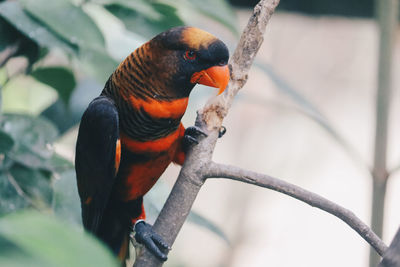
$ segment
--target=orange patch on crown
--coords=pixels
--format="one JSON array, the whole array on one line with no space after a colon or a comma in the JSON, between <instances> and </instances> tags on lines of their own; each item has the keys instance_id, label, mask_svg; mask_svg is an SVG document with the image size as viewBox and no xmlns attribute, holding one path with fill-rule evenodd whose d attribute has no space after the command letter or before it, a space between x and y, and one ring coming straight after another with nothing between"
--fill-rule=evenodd
<instances>
[{"instance_id":1,"label":"orange patch on crown","mask_svg":"<svg viewBox=\"0 0 400 267\"><path fill-rule=\"evenodd\" d=\"M203 30L196 28L192 27L190 27L185 29L182 33L182 37L181 41L188 45L191 49L199 50L199 49L208 47L208 45L209 45L216 40L217 40L217 38L211 34Z\"/></svg>"}]
</instances>

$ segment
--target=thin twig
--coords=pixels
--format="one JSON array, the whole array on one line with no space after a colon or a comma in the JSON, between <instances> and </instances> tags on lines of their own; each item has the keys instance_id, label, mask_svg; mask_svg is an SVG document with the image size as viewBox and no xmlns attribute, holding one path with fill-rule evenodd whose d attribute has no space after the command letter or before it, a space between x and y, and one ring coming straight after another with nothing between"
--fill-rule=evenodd
<instances>
[{"instance_id":1,"label":"thin twig","mask_svg":"<svg viewBox=\"0 0 400 267\"><path fill-rule=\"evenodd\" d=\"M376 100L376 117L375 134L374 157L374 162L372 172L373 183L371 221L371 226L378 236L382 237L383 231L384 210L387 184L389 176L387 165L387 158L388 124L391 98L392 84L392 71L394 47L396 38L396 31L398 22L399 0L387 0L383 1L376 1L376 13L380 32L379 51L378 82ZM376 267L380 259L372 249L370 251L370 260L369 267Z\"/></svg>"},{"instance_id":2,"label":"thin twig","mask_svg":"<svg viewBox=\"0 0 400 267\"><path fill-rule=\"evenodd\" d=\"M290 196L317 208L321 209L339 218L347 224L359 234L364 239L382 256L387 247L379 237L364 223L352 212L329 200L317 194L297 186L276 178L237 167L223 164L219 164L212 162L207 169L207 178L226 178L238 181L255 185L277 191Z\"/></svg>"},{"instance_id":3,"label":"thin twig","mask_svg":"<svg viewBox=\"0 0 400 267\"><path fill-rule=\"evenodd\" d=\"M11 174L12 173L7 172L7 178L10 183L14 188L19 196L26 200L33 208L39 210L39 208L35 203L32 198L29 197L23 190L15 179Z\"/></svg>"}]
</instances>

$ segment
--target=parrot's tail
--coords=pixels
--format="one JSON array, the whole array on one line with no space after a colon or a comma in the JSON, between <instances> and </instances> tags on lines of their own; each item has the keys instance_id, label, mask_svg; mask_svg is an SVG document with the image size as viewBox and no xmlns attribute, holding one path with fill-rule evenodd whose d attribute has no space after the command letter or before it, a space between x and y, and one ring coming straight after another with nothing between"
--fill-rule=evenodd
<instances>
[{"instance_id":1,"label":"parrot's tail","mask_svg":"<svg viewBox=\"0 0 400 267\"><path fill-rule=\"evenodd\" d=\"M125 260L129 258L129 235L125 235L125 236L123 239L121 244L120 245L118 253L118 258L122 264L122 266L125 266Z\"/></svg>"}]
</instances>

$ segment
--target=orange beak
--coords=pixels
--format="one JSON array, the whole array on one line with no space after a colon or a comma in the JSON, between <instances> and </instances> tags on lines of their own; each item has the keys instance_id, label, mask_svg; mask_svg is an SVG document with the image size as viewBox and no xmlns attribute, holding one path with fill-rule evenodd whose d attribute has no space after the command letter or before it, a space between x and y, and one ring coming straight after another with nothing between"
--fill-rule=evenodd
<instances>
[{"instance_id":1,"label":"orange beak","mask_svg":"<svg viewBox=\"0 0 400 267\"><path fill-rule=\"evenodd\" d=\"M227 65L223 66L214 66L202 71L194 73L191 78L190 82L193 83L197 83L212 87L219 88L219 90L218 95L222 93L226 88L228 84L230 78L229 69Z\"/></svg>"}]
</instances>

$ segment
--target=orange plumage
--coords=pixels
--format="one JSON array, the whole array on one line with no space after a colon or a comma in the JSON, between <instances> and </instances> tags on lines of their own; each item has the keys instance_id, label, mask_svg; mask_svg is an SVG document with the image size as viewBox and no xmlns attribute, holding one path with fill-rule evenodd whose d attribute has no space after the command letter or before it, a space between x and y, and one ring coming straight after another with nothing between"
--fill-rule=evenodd
<instances>
[{"instance_id":1,"label":"orange plumage","mask_svg":"<svg viewBox=\"0 0 400 267\"><path fill-rule=\"evenodd\" d=\"M162 251L167 246L158 235L151 230L151 226L143 222L135 224L138 220L144 220L143 196L148 192L171 162L184 164L186 140L193 140L180 121L187 108L189 94L197 82L219 88L221 93L225 88L229 79L229 72L227 62L229 54L225 45L213 35L199 29L190 27L179 27L160 34L137 49L122 62L108 80L100 97L92 101L82 118L78 136L76 152L76 167L78 187L82 205L82 217L85 228L100 238L122 259L127 256L127 244L132 227L135 227L137 241L142 243L159 258L165 260L166 256Z\"/></svg>"}]
</instances>

